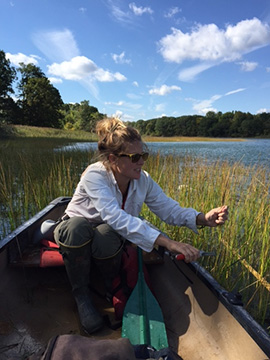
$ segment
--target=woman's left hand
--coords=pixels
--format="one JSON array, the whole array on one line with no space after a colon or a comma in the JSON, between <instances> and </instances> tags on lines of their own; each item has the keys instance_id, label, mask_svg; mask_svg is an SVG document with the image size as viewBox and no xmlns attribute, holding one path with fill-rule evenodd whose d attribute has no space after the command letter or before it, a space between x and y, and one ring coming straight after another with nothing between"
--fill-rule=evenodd
<instances>
[{"instance_id":1,"label":"woman's left hand","mask_svg":"<svg viewBox=\"0 0 270 360\"><path fill-rule=\"evenodd\" d=\"M215 208L206 213L205 215L201 213L197 216L197 225L200 225L212 227L216 227L220 225L223 225L228 218L228 207L225 205L222 206L217 208Z\"/></svg>"}]
</instances>

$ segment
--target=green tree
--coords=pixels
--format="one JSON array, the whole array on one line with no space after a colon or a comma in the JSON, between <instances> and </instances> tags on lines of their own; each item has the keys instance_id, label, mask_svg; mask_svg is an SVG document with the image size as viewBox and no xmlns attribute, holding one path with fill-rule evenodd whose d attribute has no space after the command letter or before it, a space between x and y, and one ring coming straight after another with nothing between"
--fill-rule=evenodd
<instances>
[{"instance_id":1,"label":"green tree","mask_svg":"<svg viewBox=\"0 0 270 360\"><path fill-rule=\"evenodd\" d=\"M219 113L218 124L217 123L218 131L219 135L216 136L225 137L229 137L230 135L230 129L234 115L234 113L232 112L227 112L223 114L221 113Z\"/></svg>"},{"instance_id":2,"label":"green tree","mask_svg":"<svg viewBox=\"0 0 270 360\"><path fill-rule=\"evenodd\" d=\"M93 132L95 131L96 124L98 120L102 119L105 115L99 112L97 108L93 106L89 105L89 100L85 100L80 103L70 104L65 104L63 108L64 120L64 127L67 129L78 129Z\"/></svg>"},{"instance_id":3,"label":"green tree","mask_svg":"<svg viewBox=\"0 0 270 360\"><path fill-rule=\"evenodd\" d=\"M39 67L32 64L24 65L26 64L20 64L19 70L21 74L21 79L18 86L20 99L19 103L23 114L22 124L43 127L53 127L57 128L61 127L61 122L62 116L61 110L63 103L59 92L49 81Z\"/></svg>"},{"instance_id":4,"label":"green tree","mask_svg":"<svg viewBox=\"0 0 270 360\"><path fill-rule=\"evenodd\" d=\"M185 135L188 136L197 136L197 128L196 123L197 125L198 118L201 118L197 115L194 115L190 116L186 116L185 119Z\"/></svg>"},{"instance_id":5,"label":"green tree","mask_svg":"<svg viewBox=\"0 0 270 360\"><path fill-rule=\"evenodd\" d=\"M148 120L146 126L146 133L144 134L149 135L155 135L155 124L156 120L154 119L150 119L152 120Z\"/></svg>"},{"instance_id":6,"label":"green tree","mask_svg":"<svg viewBox=\"0 0 270 360\"><path fill-rule=\"evenodd\" d=\"M260 128L260 122L256 121L256 119L252 114L248 113L244 114L246 115L245 119L241 122L241 136L246 137L251 137L256 136L260 134L262 130L262 128Z\"/></svg>"},{"instance_id":7,"label":"green tree","mask_svg":"<svg viewBox=\"0 0 270 360\"><path fill-rule=\"evenodd\" d=\"M159 118L156 120L155 127L155 134L158 136L172 136L174 135L173 128L170 123L170 118L164 116L164 117Z\"/></svg>"},{"instance_id":8,"label":"green tree","mask_svg":"<svg viewBox=\"0 0 270 360\"><path fill-rule=\"evenodd\" d=\"M141 119L135 122L127 122L127 125L130 126L134 127L139 131L141 135L145 135L147 130L146 129L147 121L145 121Z\"/></svg>"},{"instance_id":9,"label":"green tree","mask_svg":"<svg viewBox=\"0 0 270 360\"><path fill-rule=\"evenodd\" d=\"M16 104L10 95L14 93L12 86L13 81L16 79L16 73L15 68L10 65L10 61L7 59L4 51L0 50L0 124L11 123L14 117L17 113L17 108Z\"/></svg>"},{"instance_id":10,"label":"green tree","mask_svg":"<svg viewBox=\"0 0 270 360\"><path fill-rule=\"evenodd\" d=\"M104 115L99 113L97 108L89 105L89 100L85 100L80 103L79 112L79 129L89 131L94 133L97 121L101 119Z\"/></svg>"},{"instance_id":11,"label":"green tree","mask_svg":"<svg viewBox=\"0 0 270 360\"><path fill-rule=\"evenodd\" d=\"M235 111L231 124L230 129L230 133L232 137L239 137L243 136L241 132L241 126L242 122L246 119L246 114L240 111Z\"/></svg>"},{"instance_id":12,"label":"green tree","mask_svg":"<svg viewBox=\"0 0 270 360\"><path fill-rule=\"evenodd\" d=\"M62 127L69 130L70 129L74 129L75 117L74 113L72 110L72 108L73 104L67 103L68 104L63 104L63 106L61 112L63 117L62 118Z\"/></svg>"},{"instance_id":13,"label":"green tree","mask_svg":"<svg viewBox=\"0 0 270 360\"><path fill-rule=\"evenodd\" d=\"M30 79L35 78L45 78L45 75L40 68L33 64L32 63L28 64L20 63L19 71L21 75L21 79L18 85L18 89L20 93L20 94L23 98L24 92L24 88L27 84Z\"/></svg>"},{"instance_id":14,"label":"green tree","mask_svg":"<svg viewBox=\"0 0 270 360\"><path fill-rule=\"evenodd\" d=\"M209 111L206 115L206 116L201 119L198 128L197 135L205 137L214 136L213 134L216 123L218 122L216 113L212 111Z\"/></svg>"},{"instance_id":15,"label":"green tree","mask_svg":"<svg viewBox=\"0 0 270 360\"><path fill-rule=\"evenodd\" d=\"M186 132L186 120L187 116L176 117L175 135L180 136L185 136Z\"/></svg>"},{"instance_id":16,"label":"green tree","mask_svg":"<svg viewBox=\"0 0 270 360\"><path fill-rule=\"evenodd\" d=\"M265 136L270 137L270 113L263 112L265 113L256 114L255 118L258 123L261 130L260 136L261 135Z\"/></svg>"}]
</instances>

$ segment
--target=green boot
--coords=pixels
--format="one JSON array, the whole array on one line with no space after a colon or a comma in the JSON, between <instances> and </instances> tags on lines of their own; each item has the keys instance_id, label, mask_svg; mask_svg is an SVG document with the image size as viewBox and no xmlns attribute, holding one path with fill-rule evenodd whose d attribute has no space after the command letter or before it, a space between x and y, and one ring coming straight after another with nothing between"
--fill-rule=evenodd
<instances>
[{"instance_id":1,"label":"green boot","mask_svg":"<svg viewBox=\"0 0 270 360\"><path fill-rule=\"evenodd\" d=\"M91 252L87 245L79 248L68 248L61 245L61 252L64 260L65 266L70 283L72 287L72 292L76 302L80 321L85 333L90 334L102 328L104 324L103 318L102 317L95 308L91 300L91 294L89 288L91 257Z\"/></svg>"}]
</instances>

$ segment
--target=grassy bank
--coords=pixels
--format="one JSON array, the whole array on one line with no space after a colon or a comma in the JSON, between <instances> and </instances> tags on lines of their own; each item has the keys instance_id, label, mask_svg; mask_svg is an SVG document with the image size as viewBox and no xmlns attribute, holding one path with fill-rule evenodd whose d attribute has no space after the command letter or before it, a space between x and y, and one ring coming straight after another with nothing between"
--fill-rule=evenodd
<instances>
[{"instance_id":1,"label":"grassy bank","mask_svg":"<svg viewBox=\"0 0 270 360\"><path fill-rule=\"evenodd\" d=\"M38 127L19 125L14 125L9 128L8 134L13 138L50 138L67 139L71 141L97 141L96 135L88 132L76 130L68 130ZM223 142L228 141L245 141L242 139L234 139L216 138L194 137L162 137L148 136L144 136L143 139L146 142L175 142L198 141L219 141ZM0 137L1 140L1 134Z\"/></svg>"},{"instance_id":2,"label":"grassy bank","mask_svg":"<svg viewBox=\"0 0 270 360\"><path fill-rule=\"evenodd\" d=\"M68 140L75 141L96 141L95 135L88 132L76 130L69 130L49 128L39 127L27 126L17 125L14 126L15 132L15 137L26 138L55 138Z\"/></svg>"}]
</instances>

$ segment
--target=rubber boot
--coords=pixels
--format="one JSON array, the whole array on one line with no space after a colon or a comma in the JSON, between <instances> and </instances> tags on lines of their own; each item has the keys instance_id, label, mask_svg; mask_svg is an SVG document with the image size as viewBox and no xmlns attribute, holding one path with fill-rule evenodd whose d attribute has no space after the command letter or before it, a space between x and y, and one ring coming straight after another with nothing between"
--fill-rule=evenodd
<instances>
[{"instance_id":1,"label":"rubber boot","mask_svg":"<svg viewBox=\"0 0 270 360\"><path fill-rule=\"evenodd\" d=\"M121 265L122 251L120 251L114 256L109 258L103 259L93 259L95 264L100 272L102 276L104 283L106 291L106 296L107 300L111 302L112 300L112 285L113 281L118 274L119 274Z\"/></svg>"},{"instance_id":2,"label":"rubber boot","mask_svg":"<svg viewBox=\"0 0 270 360\"><path fill-rule=\"evenodd\" d=\"M72 287L72 292L76 302L80 321L83 328L86 333L90 334L102 328L104 324L102 316L98 312L95 308L91 300L91 294L89 288L90 273L91 259L91 255L90 251L86 251L86 246L79 248L72 249L61 246L61 252L64 260L65 266L70 283Z\"/></svg>"}]
</instances>

